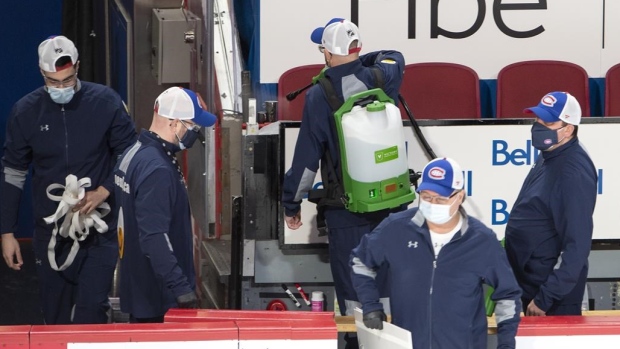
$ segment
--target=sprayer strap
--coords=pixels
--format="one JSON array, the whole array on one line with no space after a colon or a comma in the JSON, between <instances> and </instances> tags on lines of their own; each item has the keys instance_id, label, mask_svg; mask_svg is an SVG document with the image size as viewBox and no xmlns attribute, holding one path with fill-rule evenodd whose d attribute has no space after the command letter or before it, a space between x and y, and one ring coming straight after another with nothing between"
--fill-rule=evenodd
<instances>
[{"instance_id":1,"label":"sprayer strap","mask_svg":"<svg viewBox=\"0 0 620 349\"><path fill-rule=\"evenodd\" d=\"M373 73L375 80L375 85L376 87L382 89L380 90L384 90L385 82L384 77L382 72L378 67L374 66L370 68Z\"/></svg>"},{"instance_id":2,"label":"sprayer strap","mask_svg":"<svg viewBox=\"0 0 620 349\"><path fill-rule=\"evenodd\" d=\"M321 77L318 81L324 91L331 108L334 113L341 107L343 103L338 96L330 80L326 77ZM375 81L375 87L383 90L385 83L384 77L382 71L377 67L373 67L370 68L373 74Z\"/></svg>"},{"instance_id":3,"label":"sprayer strap","mask_svg":"<svg viewBox=\"0 0 620 349\"><path fill-rule=\"evenodd\" d=\"M324 159L327 166L321 167L321 175L324 180L324 185L326 189L327 197L321 199L317 205L321 207L326 206L345 206L344 189L342 185L342 169L337 171L329 150L326 150ZM338 96L330 79L324 76L317 81L322 88L333 113L335 113L344 103ZM383 89L384 85L384 79L382 71L377 67L370 67L375 80L375 86L379 88ZM332 136L337 140L335 121L334 117L330 117L329 119ZM340 154L340 145L338 141L336 143L338 148L336 153ZM319 216L322 216L322 212L319 210ZM318 220L322 220L320 217Z\"/></svg>"},{"instance_id":4,"label":"sprayer strap","mask_svg":"<svg viewBox=\"0 0 620 349\"><path fill-rule=\"evenodd\" d=\"M324 91L331 108L332 108L332 112L335 112L342 106L343 102L339 98L331 82L328 77L324 77L320 79L319 78L318 83L320 84Z\"/></svg>"}]
</instances>

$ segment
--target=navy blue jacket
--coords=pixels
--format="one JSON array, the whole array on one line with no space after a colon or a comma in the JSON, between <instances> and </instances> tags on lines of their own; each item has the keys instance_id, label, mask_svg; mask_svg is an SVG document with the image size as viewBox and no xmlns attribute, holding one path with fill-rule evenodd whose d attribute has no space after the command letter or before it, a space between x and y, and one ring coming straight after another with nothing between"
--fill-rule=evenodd
<instances>
[{"instance_id":1,"label":"navy blue jacket","mask_svg":"<svg viewBox=\"0 0 620 349\"><path fill-rule=\"evenodd\" d=\"M336 171L340 170L340 155L338 151L336 133L332 128L329 118L333 118L333 112L323 89L317 84L309 89L306 95L302 121L291 167L285 175L282 198L286 216L294 216L300 209L301 202L304 197L313 186L315 177L326 151L330 151ZM384 92L398 104L398 96L405 64L402 54L396 51L378 51L360 56L358 60L345 64L329 68L325 72L325 77L331 81L338 96L343 102L352 95L377 87L377 83L370 67L377 67L381 70L384 80ZM352 213L342 208L333 208L326 211L325 215L330 228L339 228L371 224L378 222L388 214L382 211L374 213L360 214Z\"/></svg>"},{"instance_id":2,"label":"navy blue jacket","mask_svg":"<svg viewBox=\"0 0 620 349\"><path fill-rule=\"evenodd\" d=\"M546 312L554 303L563 304L580 304L583 296L579 291L571 295L570 300L565 298L575 287L579 280L583 283L587 275L589 255L593 230L593 216L597 192L597 172L590 158L576 137L555 150L542 152L527 176L511 212L506 228L506 249L509 260L526 299L533 299L539 308Z\"/></svg>"},{"instance_id":3,"label":"navy blue jacket","mask_svg":"<svg viewBox=\"0 0 620 349\"><path fill-rule=\"evenodd\" d=\"M429 230L424 218L416 207L406 211L392 214L371 233L363 237L359 246L352 251L351 258L353 284L365 313L382 309L375 279L377 269L381 266L387 266L390 274L390 298L393 324L411 331L414 349L461 349L478 349L487 347L487 321L485 311L483 284L494 287L495 291L492 297L497 303L495 311L498 329L498 348L514 348L516 334L520 318L521 305L520 298L521 292L510 268L504 251L495 234L478 220L467 216L462 209L463 223L460 231L440 251L436 259Z\"/></svg>"},{"instance_id":4,"label":"navy blue jacket","mask_svg":"<svg viewBox=\"0 0 620 349\"><path fill-rule=\"evenodd\" d=\"M150 318L164 315L169 308L176 306L176 297L192 292L195 288L195 274L193 260L193 245L190 208L185 183L176 166L165 152L177 153L180 147L163 140L143 129L136 144L127 150L117 165L115 172L116 192L119 209L123 216L122 225L119 217L119 235L122 227L122 238L119 238L121 255L121 273L120 294L121 310L138 318Z\"/></svg>"},{"instance_id":5,"label":"navy blue jacket","mask_svg":"<svg viewBox=\"0 0 620 349\"><path fill-rule=\"evenodd\" d=\"M78 81L79 89L70 102L65 105L59 105L53 101L42 86L19 100L14 106L8 119L4 156L2 160L3 168L0 183L2 195L1 206L0 233L17 232L18 208L28 167L32 164L33 204L35 223L35 234L48 238L55 226L44 223L43 218L54 213L59 203L49 199L46 194L46 189L50 184L57 183L64 185L66 176L72 173L80 179L84 177L91 177L91 187L85 190L93 190L102 184L111 194L107 201L113 204L113 168L117 159L127 147L134 143L136 139L135 127L128 115L119 95L108 87L93 83ZM108 223L110 235L114 233L115 224L115 214L109 214L103 219Z\"/></svg>"}]
</instances>

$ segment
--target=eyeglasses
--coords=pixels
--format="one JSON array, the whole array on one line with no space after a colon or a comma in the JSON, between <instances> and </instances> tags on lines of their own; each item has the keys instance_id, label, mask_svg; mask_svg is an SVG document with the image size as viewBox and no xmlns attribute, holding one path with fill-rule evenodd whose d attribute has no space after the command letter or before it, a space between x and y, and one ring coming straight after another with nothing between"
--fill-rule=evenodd
<instances>
[{"instance_id":1,"label":"eyeglasses","mask_svg":"<svg viewBox=\"0 0 620 349\"><path fill-rule=\"evenodd\" d=\"M51 78L45 75L43 75L44 79L48 85L58 88L63 87L74 87L77 81L77 71L76 73L70 76L63 80L59 80Z\"/></svg>"},{"instance_id":2,"label":"eyeglasses","mask_svg":"<svg viewBox=\"0 0 620 349\"><path fill-rule=\"evenodd\" d=\"M318 45L318 50L322 53L324 52L325 48L325 46L323 45Z\"/></svg>"},{"instance_id":3,"label":"eyeglasses","mask_svg":"<svg viewBox=\"0 0 620 349\"><path fill-rule=\"evenodd\" d=\"M196 132L200 132L201 128L202 127L196 124L190 125L189 126L184 122L181 120L179 120L188 130Z\"/></svg>"},{"instance_id":4,"label":"eyeglasses","mask_svg":"<svg viewBox=\"0 0 620 349\"><path fill-rule=\"evenodd\" d=\"M456 191L448 197L438 196L432 196L428 194L420 194L420 199L427 202L441 204L448 204L451 198L452 198L460 191Z\"/></svg>"}]
</instances>

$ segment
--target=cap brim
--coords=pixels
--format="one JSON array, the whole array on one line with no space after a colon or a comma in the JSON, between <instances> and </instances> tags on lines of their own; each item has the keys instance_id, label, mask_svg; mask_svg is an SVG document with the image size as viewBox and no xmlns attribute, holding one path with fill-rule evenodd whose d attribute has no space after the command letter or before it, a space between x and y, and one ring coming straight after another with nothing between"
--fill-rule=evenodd
<instances>
[{"instance_id":1,"label":"cap brim","mask_svg":"<svg viewBox=\"0 0 620 349\"><path fill-rule=\"evenodd\" d=\"M419 193L420 191L427 190L435 192L441 196L445 197L449 197L454 191L454 189L448 188L445 187L431 182L422 182L418 187L417 192Z\"/></svg>"},{"instance_id":2,"label":"cap brim","mask_svg":"<svg viewBox=\"0 0 620 349\"><path fill-rule=\"evenodd\" d=\"M214 125L217 120L217 117L213 114L203 110L203 111L192 119L192 121L204 127L209 127Z\"/></svg>"},{"instance_id":3,"label":"cap brim","mask_svg":"<svg viewBox=\"0 0 620 349\"><path fill-rule=\"evenodd\" d=\"M527 113L531 113L536 115L537 117L546 122L556 122L560 119L554 116L546 110L540 107L529 107L531 108L527 108L522 112Z\"/></svg>"},{"instance_id":4,"label":"cap brim","mask_svg":"<svg viewBox=\"0 0 620 349\"><path fill-rule=\"evenodd\" d=\"M317 44L322 44L322 38L325 27L319 27L314 30L311 35L311 41Z\"/></svg>"},{"instance_id":5,"label":"cap brim","mask_svg":"<svg viewBox=\"0 0 620 349\"><path fill-rule=\"evenodd\" d=\"M311 41L317 44L322 44L322 39L325 28L334 23L344 21L344 18L336 17L337 18L333 18L323 27L319 27L314 30L311 35Z\"/></svg>"}]
</instances>

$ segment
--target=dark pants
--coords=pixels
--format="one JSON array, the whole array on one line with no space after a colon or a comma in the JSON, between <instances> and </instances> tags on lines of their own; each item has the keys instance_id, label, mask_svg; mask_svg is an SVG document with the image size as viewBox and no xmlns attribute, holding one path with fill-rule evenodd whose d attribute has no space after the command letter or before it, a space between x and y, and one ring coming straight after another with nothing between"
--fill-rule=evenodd
<instances>
[{"instance_id":1,"label":"dark pants","mask_svg":"<svg viewBox=\"0 0 620 349\"><path fill-rule=\"evenodd\" d=\"M345 228L329 229L329 252L330 264L337 298L341 315L346 315L347 311L346 300L353 301L359 301L353 286L351 275L350 256L352 250L358 246L362 237L371 231L374 226L369 225ZM388 297L387 286L386 273L378 270L376 280L380 293L380 297Z\"/></svg>"},{"instance_id":2,"label":"dark pants","mask_svg":"<svg viewBox=\"0 0 620 349\"><path fill-rule=\"evenodd\" d=\"M582 315L582 304L586 286L588 268L584 267L577 282L571 291L560 300L554 302L552 306L547 310L546 315L552 316L555 315ZM522 300L524 312L532 299L526 295Z\"/></svg>"},{"instance_id":3,"label":"dark pants","mask_svg":"<svg viewBox=\"0 0 620 349\"><path fill-rule=\"evenodd\" d=\"M328 233L329 241L329 252L330 264L337 298L341 315L346 315L347 311L346 300L353 301L359 301L353 286L351 275L351 267L349 262L352 249L356 248L359 244L362 237L373 230L374 225L366 225L346 228L329 229ZM388 297L388 283L386 279L387 274L380 269L377 273L377 283L381 297ZM357 349L357 336L353 333L345 333L346 349Z\"/></svg>"},{"instance_id":4,"label":"dark pants","mask_svg":"<svg viewBox=\"0 0 620 349\"><path fill-rule=\"evenodd\" d=\"M49 240L35 236L33 240L33 245L40 288L40 296L45 324L94 324L107 323L110 306L108 295L111 289L114 272L118 257L118 245L115 233L108 233L104 236L92 230L91 235L83 242L72 264L65 271L54 271L49 264L47 248ZM74 240L60 238L56 245L56 259L58 267L64 262Z\"/></svg>"}]
</instances>

